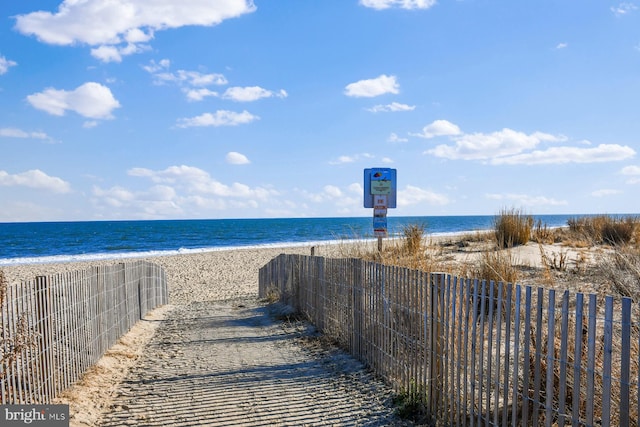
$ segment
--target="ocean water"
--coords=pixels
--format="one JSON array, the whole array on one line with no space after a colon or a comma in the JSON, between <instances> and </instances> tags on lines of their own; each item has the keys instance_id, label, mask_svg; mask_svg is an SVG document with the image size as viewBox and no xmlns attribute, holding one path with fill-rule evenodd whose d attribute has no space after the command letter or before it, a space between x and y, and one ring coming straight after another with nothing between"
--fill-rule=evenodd
<instances>
[{"instance_id":1,"label":"ocean water","mask_svg":"<svg viewBox=\"0 0 640 427\"><path fill-rule=\"evenodd\" d=\"M354 217L350 218L243 219L124 221L9 223L0 223L0 265L113 259L219 250L246 247L305 245L348 240L373 238L372 217ZM446 216L396 217L389 215L388 228L390 236L402 234L403 226L417 224L424 225L428 235L443 235L491 228L495 216ZM533 217L550 227L566 226L568 219L577 215L542 215Z\"/></svg>"}]
</instances>

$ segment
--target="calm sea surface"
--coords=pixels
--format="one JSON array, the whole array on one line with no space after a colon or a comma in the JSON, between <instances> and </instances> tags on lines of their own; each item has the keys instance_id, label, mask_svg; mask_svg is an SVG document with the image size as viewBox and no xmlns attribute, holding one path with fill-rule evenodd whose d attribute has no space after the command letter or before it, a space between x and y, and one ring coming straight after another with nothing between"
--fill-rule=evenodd
<instances>
[{"instance_id":1,"label":"calm sea surface","mask_svg":"<svg viewBox=\"0 0 640 427\"><path fill-rule=\"evenodd\" d=\"M208 251L244 247L306 245L310 243L372 238L372 217L358 217L354 218L241 219L203 220L115 221L79 222L0 223L0 265L123 258ZM400 217L388 216L388 227L390 235L401 234L404 225L424 224L429 235L438 235L491 228L495 216L446 216ZM568 219L577 215L543 215L534 217L550 227L565 226Z\"/></svg>"}]
</instances>

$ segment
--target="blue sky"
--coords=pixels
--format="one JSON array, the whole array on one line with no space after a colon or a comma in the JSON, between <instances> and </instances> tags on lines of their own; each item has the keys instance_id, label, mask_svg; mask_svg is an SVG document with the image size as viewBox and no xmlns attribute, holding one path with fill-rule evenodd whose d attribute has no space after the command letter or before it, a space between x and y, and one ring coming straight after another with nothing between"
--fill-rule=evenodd
<instances>
[{"instance_id":1,"label":"blue sky","mask_svg":"<svg viewBox=\"0 0 640 427\"><path fill-rule=\"evenodd\" d=\"M640 186L640 1L564 0L527 2L472 0L215 0L33 0L1 2L0 13L0 221L371 216L371 209L363 208L363 169L375 167L397 168L397 206L389 215L491 215L512 206L533 214L638 213Z\"/></svg>"}]
</instances>

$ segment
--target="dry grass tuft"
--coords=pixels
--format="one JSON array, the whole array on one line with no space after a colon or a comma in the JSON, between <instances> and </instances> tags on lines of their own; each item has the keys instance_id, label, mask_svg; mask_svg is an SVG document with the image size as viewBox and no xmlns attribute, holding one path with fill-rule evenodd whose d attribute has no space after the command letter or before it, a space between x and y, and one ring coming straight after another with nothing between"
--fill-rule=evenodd
<instances>
[{"instance_id":1,"label":"dry grass tuft","mask_svg":"<svg viewBox=\"0 0 640 427\"><path fill-rule=\"evenodd\" d=\"M12 366L17 362L19 358L23 357L26 351L33 349L37 344L37 334L30 326L26 314L19 314L18 319L13 331L11 331L3 321L0 331L0 380L5 380L9 372L13 372ZM7 294L8 281L6 279L4 272L0 269L0 310L4 306Z\"/></svg>"},{"instance_id":2,"label":"dry grass tuft","mask_svg":"<svg viewBox=\"0 0 640 427\"><path fill-rule=\"evenodd\" d=\"M502 209L499 214L495 217L494 222L495 237L498 247L503 248L507 248L526 244L530 240L533 226L533 217L525 214L517 209L513 208L511 209Z\"/></svg>"},{"instance_id":3,"label":"dry grass tuft","mask_svg":"<svg viewBox=\"0 0 640 427\"><path fill-rule=\"evenodd\" d=\"M575 234L598 244L618 245L631 243L633 241L637 242L640 235L640 219L634 216L618 217L607 215L598 215L578 218L570 218L568 221L569 230Z\"/></svg>"},{"instance_id":4,"label":"dry grass tuft","mask_svg":"<svg viewBox=\"0 0 640 427\"><path fill-rule=\"evenodd\" d=\"M509 249L493 251L487 250L482 252L482 256L474 263L460 265L459 275L462 277L483 280L490 282L517 283L519 276L519 271L517 267L518 261L513 253Z\"/></svg>"},{"instance_id":5,"label":"dry grass tuft","mask_svg":"<svg viewBox=\"0 0 640 427\"><path fill-rule=\"evenodd\" d=\"M640 298L640 246L624 245L614 247L614 251L608 252L599 257L598 268L611 285L613 291L621 296L631 298L634 302L638 302Z\"/></svg>"},{"instance_id":6,"label":"dry grass tuft","mask_svg":"<svg viewBox=\"0 0 640 427\"><path fill-rule=\"evenodd\" d=\"M404 227L402 231L403 237L396 239L388 239L384 242L382 251L378 252L377 245L373 242L362 239L356 240L356 244L352 241L346 241L338 247L339 256L345 258L358 258L379 263L427 271L448 271L449 269L442 261L442 250L435 246L427 243L425 235L426 226L422 224L411 224Z\"/></svg>"},{"instance_id":7,"label":"dry grass tuft","mask_svg":"<svg viewBox=\"0 0 640 427\"><path fill-rule=\"evenodd\" d=\"M424 252L425 249L424 244L424 239L426 228L425 224L410 224L403 227L403 252L409 256L421 256Z\"/></svg>"}]
</instances>

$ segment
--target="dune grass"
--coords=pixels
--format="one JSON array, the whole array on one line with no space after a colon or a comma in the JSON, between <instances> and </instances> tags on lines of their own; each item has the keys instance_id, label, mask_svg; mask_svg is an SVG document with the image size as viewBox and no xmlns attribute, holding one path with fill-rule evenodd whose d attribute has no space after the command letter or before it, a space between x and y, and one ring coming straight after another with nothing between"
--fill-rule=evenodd
<instances>
[{"instance_id":1,"label":"dune grass","mask_svg":"<svg viewBox=\"0 0 640 427\"><path fill-rule=\"evenodd\" d=\"M534 223L532 216L526 214L520 210L515 208L507 209L506 208L501 210L499 214L494 217L494 228L495 236L498 247L503 248L508 248L526 244L531 239L531 235Z\"/></svg>"},{"instance_id":2,"label":"dune grass","mask_svg":"<svg viewBox=\"0 0 640 427\"><path fill-rule=\"evenodd\" d=\"M568 220L569 230L578 236L588 239L598 244L617 245L623 245L635 242L637 243L640 238L640 218L633 216L622 216L598 215L578 218L572 218Z\"/></svg>"},{"instance_id":3,"label":"dune grass","mask_svg":"<svg viewBox=\"0 0 640 427\"><path fill-rule=\"evenodd\" d=\"M0 330L0 380L6 380L9 372L13 372L11 368L22 353L27 350L35 348L36 344L37 335L29 323L25 314L18 315L18 320L12 331L3 323ZM0 309L2 309L6 301L8 284L4 272L0 269Z\"/></svg>"}]
</instances>

